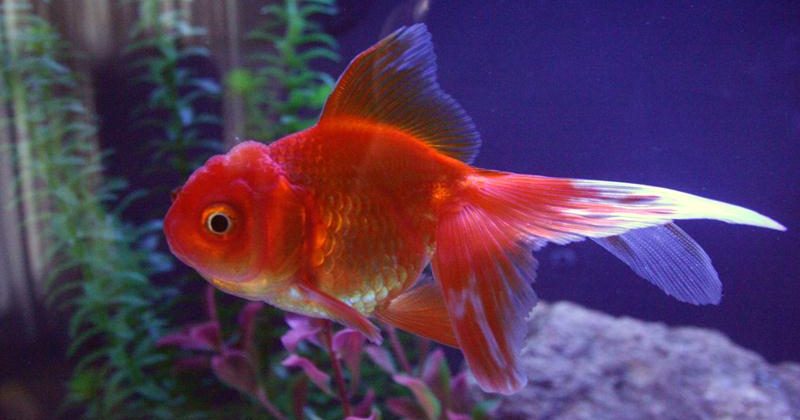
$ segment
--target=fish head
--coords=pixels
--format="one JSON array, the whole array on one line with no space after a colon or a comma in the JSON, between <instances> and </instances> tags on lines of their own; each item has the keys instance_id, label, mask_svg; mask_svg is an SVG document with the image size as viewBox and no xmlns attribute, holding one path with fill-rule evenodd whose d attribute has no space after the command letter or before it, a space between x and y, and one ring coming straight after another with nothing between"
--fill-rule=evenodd
<instances>
[{"instance_id":1,"label":"fish head","mask_svg":"<svg viewBox=\"0 0 800 420\"><path fill-rule=\"evenodd\" d=\"M212 157L192 174L184 185L175 193L173 202L164 220L164 231L170 249L177 258L197 271L205 278L227 292L250 298L260 298L259 294L292 276L299 265L299 253L302 249L304 225L304 213L302 197L282 174L280 168L269 156L267 146L256 142L243 142L225 154Z\"/></svg>"}]
</instances>

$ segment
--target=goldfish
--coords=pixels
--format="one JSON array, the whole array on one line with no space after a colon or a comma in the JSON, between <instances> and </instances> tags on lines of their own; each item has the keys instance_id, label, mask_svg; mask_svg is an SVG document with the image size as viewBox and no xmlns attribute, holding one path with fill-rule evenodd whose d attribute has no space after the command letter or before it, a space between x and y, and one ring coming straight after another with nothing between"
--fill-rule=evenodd
<instances>
[{"instance_id":1,"label":"goldfish","mask_svg":"<svg viewBox=\"0 0 800 420\"><path fill-rule=\"evenodd\" d=\"M673 221L685 219L710 219L785 231L780 223L746 208L669 189L629 183L526 175L471 167L481 144L481 138L465 110L439 87L431 37L424 23L400 28L354 58L338 80L314 126L268 144L252 141L241 142L223 155L214 156L194 172L176 194L163 223L170 252L220 290L250 300L263 301L287 311L336 321L379 343L382 338L374 320L461 350L478 384L487 392L513 394L528 381L520 369L519 353L525 340L527 318L538 299L532 287L537 265L533 252L547 243L564 244L590 238L622 260L638 274L678 300L694 304L715 304L721 300L722 285L707 253ZM421 274L430 264L433 278Z\"/></svg>"}]
</instances>

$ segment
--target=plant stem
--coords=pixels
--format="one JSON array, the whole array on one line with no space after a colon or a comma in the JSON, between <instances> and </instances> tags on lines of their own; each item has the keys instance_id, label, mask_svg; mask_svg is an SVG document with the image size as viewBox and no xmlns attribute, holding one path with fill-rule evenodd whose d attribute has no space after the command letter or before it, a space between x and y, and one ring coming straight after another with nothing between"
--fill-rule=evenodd
<instances>
[{"instance_id":1,"label":"plant stem","mask_svg":"<svg viewBox=\"0 0 800 420\"><path fill-rule=\"evenodd\" d=\"M400 364L404 371L410 375L412 374L412 368L409 362L398 336L395 328L389 325L388 331L392 348L396 355Z\"/></svg>"},{"instance_id":2,"label":"plant stem","mask_svg":"<svg viewBox=\"0 0 800 420\"><path fill-rule=\"evenodd\" d=\"M426 360L427 357L430 351L432 342L429 340L421 337L417 337L417 344L418 360L422 361ZM422 364L421 362L419 368L422 369Z\"/></svg>"},{"instance_id":3,"label":"plant stem","mask_svg":"<svg viewBox=\"0 0 800 420\"><path fill-rule=\"evenodd\" d=\"M340 401L342 404L345 418L351 416L351 409L349 399L347 395L346 389L342 372L342 368L340 362L333 349L332 340L332 321L326 321L322 331L323 339L331 361L335 380Z\"/></svg>"},{"instance_id":4,"label":"plant stem","mask_svg":"<svg viewBox=\"0 0 800 420\"><path fill-rule=\"evenodd\" d=\"M261 405L265 407L273 417L279 420L285 420L286 418L269 400L266 394L263 389L259 387L257 394L257 399L261 404Z\"/></svg>"}]
</instances>

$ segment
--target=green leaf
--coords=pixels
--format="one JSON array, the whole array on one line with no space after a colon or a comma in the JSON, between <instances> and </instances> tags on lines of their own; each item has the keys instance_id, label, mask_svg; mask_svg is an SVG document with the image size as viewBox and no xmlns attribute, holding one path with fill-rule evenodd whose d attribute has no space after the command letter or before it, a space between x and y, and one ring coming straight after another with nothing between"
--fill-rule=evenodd
<instances>
[{"instance_id":1,"label":"green leaf","mask_svg":"<svg viewBox=\"0 0 800 420\"><path fill-rule=\"evenodd\" d=\"M474 420L489 420L493 417L491 415L496 409L500 405L500 400L496 399L491 399L478 402L474 407L471 414L471 418Z\"/></svg>"},{"instance_id":2,"label":"green leaf","mask_svg":"<svg viewBox=\"0 0 800 420\"><path fill-rule=\"evenodd\" d=\"M181 122L184 126L190 126L193 121L194 113L193 109L189 106L184 106L177 109L180 116Z\"/></svg>"},{"instance_id":3,"label":"green leaf","mask_svg":"<svg viewBox=\"0 0 800 420\"><path fill-rule=\"evenodd\" d=\"M338 12L335 6L317 5L308 5L302 7L301 14L306 18L314 14L334 15Z\"/></svg>"},{"instance_id":4,"label":"green leaf","mask_svg":"<svg viewBox=\"0 0 800 420\"><path fill-rule=\"evenodd\" d=\"M317 59L326 59L335 62L339 61L340 57L337 53L331 50L323 48L318 47L316 48L312 48L298 55L303 61L309 61Z\"/></svg>"},{"instance_id":5,"label":"green leaf","mask_svg":"<svg viewBox=\"0 0 800 420\"><path fill-rule=\"evenodd\" d=\"M420 406L425 412L429 420L433 420L438 419L441 413L442 405L427 385L420 379L401 374L397 374L393 376L394 381L410 389L416 400Z\"/></svg>"},{"instance_id":6,"label":"green leaf","mask_svg":"<svg viewBox=\"0 0 800 420\"><path fill-rule=\"evenodd\" d=\"M82 355L79 361L73 369L73 372L79 372L90 367L93 364L99 361L104 358L107 358L109 350L105 347L101 347L87 354ZM68 356L73 356L72 354L68 354Z\"/></svg>"},{"instance_id":7,"label":"green leaf","mask_svg":"<svg viewBox=\"0 0 800 420\"><path fill-rule=\"evenodd\" d=\"M75 375L73 375L69 382L69 392L79 401L89 400L95 397L99 392L102 386L102 375L97 371L93 369L80 372Z\"/></svg>"},{"instance_id":8,"label":"green leaf","mask_svg":"<svg viewBox=\"0 0 800 420\"><path fill-rule=\"evenodd\" d=\"M211 52L208 48L200 46L188 46L190 47L185 47L179 50L178 55L179 59L185 59L195 57L207 57L211 56Z\"/></svg>"},{"instance_id":9,"label":"green leaf","mask_svg":"<svg viewBox=\"0 0 800 420\"><path fill-rule=\"evenodd\" d=\"M83 331L72 339L68 347L67 352L68 355L72 355L76 353L82 347L84 343L90 339L102 334L102 329L96 325Z\"/></svg>"},{"instance_id":10,"label":"green leaf","mask_svg":"<svg viewBox=\"0 0 800 420\"><path fill-rule=\"evenodd\" d=\"M213 95L220 95L221 91L220 85L215 80L208 78L195 78L190 81L190 85L194 86L201 89L206 92Z\"/></svg>"},{"instance_id":11,"label":"green leaf","mask_svg":"<svg viewBox=\"0 0 800 420\"><path fill-rule=\"evenodd\" d=\"M281 5L275 4L271 4L263 7L262 6L261 13L265 15L273 15L284 20L287 18L287 13L284 7L281 7Z\"/></svg>"},{"instance_id":12,"label":"green leaf","mask_svg":"<svg viewBox=\"0 0 800 420\"><path fill-rule=\"evenodd\" d=\"M300 37L299 40L300 43L305 44L319 43L324 45L331 49L335 49L338 44L335 38L325 33L318 32L320 33L312 33L306 34Z\"/></svg>"},{"instance_id":13,"label":"green leaf","mask_svg":"<svg viewBox=\"0 0 800 420\"><path fill-rule=\"evenodd\" d=\"M78 281L65 281L63 284L53 287L48 290L45 302L48 306L53 304L57 300L66 294L73 293L82 286ZM53 276L51 282L57 280L59 275L64 272L74 268L80 267L82 263L81 261L71 260L66 261L57 265L50 269L48 274Z\"/></svg>"}]
</instances>

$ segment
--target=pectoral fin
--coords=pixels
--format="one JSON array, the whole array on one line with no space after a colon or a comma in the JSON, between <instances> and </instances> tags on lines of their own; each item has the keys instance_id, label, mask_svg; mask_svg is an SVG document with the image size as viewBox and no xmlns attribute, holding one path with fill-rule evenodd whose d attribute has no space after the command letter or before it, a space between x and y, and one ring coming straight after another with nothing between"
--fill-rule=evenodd
<instances>
[{"instance_id":1,"label":"pectoral fin","mask_svg":"<svg viewBox=\"0 0 800 420\"><path fill-rule=\"evenodd\" d=\"M320 307L328 314L330 318L364 334L370 341L379 345L382 341L380 330L363 315L356 310L335 297L323 292L308 284L299 284L297 287L299 292L310 301Z\"/></svg>"}]
</instances>

